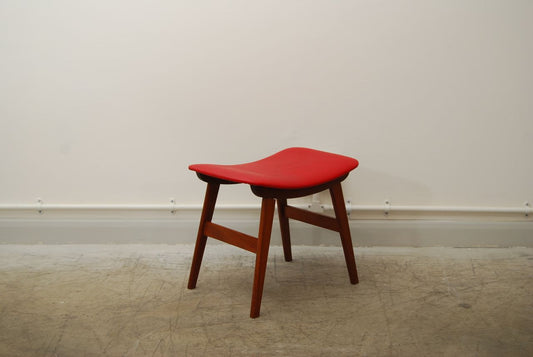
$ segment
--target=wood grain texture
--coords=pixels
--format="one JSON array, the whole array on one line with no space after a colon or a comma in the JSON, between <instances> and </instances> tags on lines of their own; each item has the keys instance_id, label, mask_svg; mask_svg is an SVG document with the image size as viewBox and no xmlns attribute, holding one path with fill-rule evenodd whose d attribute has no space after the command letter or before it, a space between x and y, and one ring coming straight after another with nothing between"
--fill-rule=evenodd
<instances>
[{"instance_id":1,"label":"wood grain texture","mask_svg":"<svg viewBox=\"0 0 533 357\"><path fill-rule=\"evenodd\" d=\"M246 250L256 254L257 246L257 238L211 222L207 222L205 228L205 235Z\"/></svg>"},{"instance_id":2,"label":"wood grain texture","mask_svg":"<svg viewBox=\"0 0 533 357\"><path fill-rule=\"evenodd\" d=\"M351 283L355 284L359 283L353 248L347 215L342 188L340 183L336 183L330 187L330 192L335 213L337 221L339 225L339 230L346 263Z\"/></svg>"},{"instance_id":3,"label":"wood grain texture","mask_svg":"<svg viewBox=\"0 0 533 357\"><path fill-rule=\"evenodd\" d=\"M219 183L210 182L207 186L198 232L189 278L188 285L188 289L194 289L196 285L207 240L207 237L204 232L206 223L210 222L212 219L215 207L220 185Z\"/></svg>"},{"instance_id":4,"label":"wood grain texture","mask_svg":"<svg viewBox=\"0 0 533 357\"><path fill-rule=\"evenodd\" d=\"M271 198L263 198L262 203L260 223L257 245L256 262L255 268L250 317L255 318L260 315L260 311L263 289L266 270L270 241L273 220L275 205L275 200Z\"/></svg>"},{"instance_id":5,"label":"wood grain texture","mask_svg":"<svg viewBox=\"0 0 533 357\"><path fill-rule=\"evenodd\" d=\"M305 210L291 206L287 206L286 211L287 217L293 219L300 221L323 228L339 232L340 228L338 221L334 218L313 212Z\"/></svg>"},{"instance_id":6,"label":"wood grain texture","mask_svg":"<svg viewBox=\"0 0 533 357\"><path fill-rule=\"evenodd\" d=\"M287 201L284 197L279 199L277 199L278 215L280 226L281 235L283 247L285 261L289 262L292 261L292 255L290 233L289 220L286 213Z\"/></svg>"}]
</instances>

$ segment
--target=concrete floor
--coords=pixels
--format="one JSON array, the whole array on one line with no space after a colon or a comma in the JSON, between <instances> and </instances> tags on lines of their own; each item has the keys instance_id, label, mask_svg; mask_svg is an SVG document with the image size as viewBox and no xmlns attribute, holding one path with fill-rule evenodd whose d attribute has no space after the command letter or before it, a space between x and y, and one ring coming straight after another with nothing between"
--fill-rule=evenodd
<instances>
[{"instance_id":1,"label":"concrete floor","mask_svg":"<svg viewBox=\"0 0 533 357\"><path fill-rule=\"evenodd\" d=\"M267 272L261 317L255 320L248 317L252 282L254 255L230 246L209 244L196 290L186 290L186 283L193 247L189 245L126 245L0 246L0 356L375 356L533 356L533 248L493 249L412 248L356 248L360 285L349 285L341 249L337 247L294 247L294 262L284 263L280 247L272 247Z\"/></svg>"}]
</instances>

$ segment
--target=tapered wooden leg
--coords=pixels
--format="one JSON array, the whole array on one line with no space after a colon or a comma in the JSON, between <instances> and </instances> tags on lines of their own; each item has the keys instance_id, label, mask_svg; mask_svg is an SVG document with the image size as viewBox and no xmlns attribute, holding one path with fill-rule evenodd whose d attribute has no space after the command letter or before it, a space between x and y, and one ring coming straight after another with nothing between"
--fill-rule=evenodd
<instances>
[{"instance_id":1,"label":"tapered wooden leg","mask_svg":"<svg viewBox=\"0 0 533 357\"><path fill-rule=\"evenodd\" d=\"M287 205L287 199L277 199L278 209L278 214L280 226L285 261L289 262L292 261L292 256L290 236L289 220L285 213L285 209Z\"/></svg>"},{"instance_id":2,"label":"tapered wooden leg","mask_svg":"<svg viewBox=\"0 0 533 357\"><path fill-rule=\"evenodd\" d=\"M201 216L193 258L190 273L188 284L188 289L195 289L205 248L207 240L207 236L205 234L205 226L206 222L210 222L212 219L215 207L217 197L220 185L217 183L208 183Z\"/></svg>"},{"instance_id":3,"label":"tapered wooden leg","mask_svg":"<svg viewBox=\"0 0 533 357\"><path fill-rule=\"evenodd\" d=\"M358 284L358 277L350 232L346 209L341 184L339 183L334 183L330 188L330 192L335 213L337 221L339 225L339 231L341 239L350 280L352 284Z\"/></svg>"},{"instance_id":4,"label":"tapered wooden leg","mask_svg":"<svg viewBox=\"0 0 533 357\"><path fill-rule=\"evenodd\" d=\"M256 260L254 278L250 316L250 317L254 318L259 317L265 276L269 249L272 226L275 206L275 200L272 198L263 198L262 201L261 214L257 246Z\"/></svg>"}]
</instances>

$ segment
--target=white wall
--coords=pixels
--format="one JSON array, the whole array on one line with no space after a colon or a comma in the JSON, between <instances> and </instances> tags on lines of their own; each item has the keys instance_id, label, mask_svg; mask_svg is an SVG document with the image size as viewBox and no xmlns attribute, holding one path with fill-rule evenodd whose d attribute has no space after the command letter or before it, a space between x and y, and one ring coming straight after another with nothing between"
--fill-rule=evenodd
<instances>
[{"instance_id":1,"label":"white wall","mask_svg":"<svg viewBox=\"0 0 533 357\"><path fill-rule=\"evenodd\" d=\"M533 199L533 160L531 156L533 129L533 2L528 0L268 1L144 1L116 0L64 1L0 1L0 202L4 204L34 203L38 196L49 203L166 203L171 196L182 204L201 203L204 186L186 166L196 162L236 163L255 159L289 146L306 146L355 156L362 165L345 184L346 195L357 204L382 204L386 198L400 205L519 206ZM220 197L227 203L257 202L244 186Z\"/></svg>"}]
</instances>

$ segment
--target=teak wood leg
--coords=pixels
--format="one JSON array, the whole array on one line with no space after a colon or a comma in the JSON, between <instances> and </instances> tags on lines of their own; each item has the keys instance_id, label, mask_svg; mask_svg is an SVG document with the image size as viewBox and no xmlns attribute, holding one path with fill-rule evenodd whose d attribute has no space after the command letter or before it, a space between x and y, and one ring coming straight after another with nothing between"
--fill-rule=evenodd
<instances>
[{"instance_id":1,"label":"teak wood leg","mask_svg":"<svg viewBox=\"0 0 533 357\"><path fill-rule=\"evenodd\" d=\"M205 233L205 227L207 222L211 222L213 215L220 185L221 184L209 182L207 186L205 198L198 231L197 237L188 284L188 289L195 289L205 248L207 240L207 237Z\"/></svg>"},{"instance_id":2,"label":"teak wood leg","mask_svg":"<svg viewBox=\"0 0 533 357\"><path fill-rule=\"evenodd\" d=\"M347 267L349 274L351 284L358 284L358 277L352 243L348 220L341 184L339 183L335 183L329 188L336 217L339 227L339 231L341 239Z\"/></svg>"},{"instance_id":3,"label":"teak wood leg","mask_svg":"<svg viewBox=\"0 0 533 357\"><path fill-rule=\"evenodd\" d=\"M259 231L257 242L256 260L254 278L250 316L251 318L255 318L260 315L260 311L263 289L266 270L271 234L275 205L275 200L272 198L263 198L262 201Z\"/></svg>"},{"instance_id":4,"label":"teak wood leg","mask_svg":"<svg viewBox=\"0 0 533 357\"><path fill-rule=\"evenodd\" d=\"M289 220L286 214L287 199L283 199L279 198L281 199L277 199L278 209L278 214L280 226L284 255L285 261L289 262L292 261L292 256L290 235Z\"/></svg>"}]
</instances>

